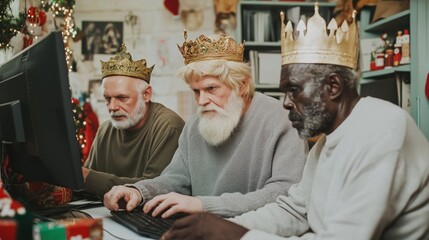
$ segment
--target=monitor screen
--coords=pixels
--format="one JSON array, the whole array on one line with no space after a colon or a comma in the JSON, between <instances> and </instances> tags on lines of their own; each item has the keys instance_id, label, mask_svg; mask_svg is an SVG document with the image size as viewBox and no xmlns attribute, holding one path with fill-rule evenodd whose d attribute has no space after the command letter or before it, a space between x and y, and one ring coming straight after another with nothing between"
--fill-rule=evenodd
<instances>
[{"instance_id":1,"label":"monitor screen","mask_svg":"<svg viewBox=\"0 0 429 240\"><path fill-rule=\"evenodd\" d=\"M68 80L68 71L65 56L64 46L61 32L53 32L36 43L20 52L10 60L0 66L0 139L2 143L2 148L8 149L9 160L13 165L15 170L27 181L40 181L77 190L84 188L81 166L81 155L76 134L76 128L73 116L71 98L71 92Z\"/></svg>"}]
</instances>

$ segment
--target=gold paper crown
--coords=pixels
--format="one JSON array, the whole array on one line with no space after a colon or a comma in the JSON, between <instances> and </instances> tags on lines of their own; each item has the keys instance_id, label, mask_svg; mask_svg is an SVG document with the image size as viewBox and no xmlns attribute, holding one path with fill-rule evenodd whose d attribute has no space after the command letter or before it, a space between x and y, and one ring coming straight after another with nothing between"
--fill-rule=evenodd
<instances>
[{"instance_id":1,"label":"gold paper crown","mask_svg":"<svg viewBox=\"0 0 429 240\"><path fill-rule=\"evenodd\" d=\"M355 10L352 15L353 20L349 27L345 20L339 29L335 19L332 19L326 29L326 21L319 15L319 7L316 3L314 15L307 20L307 27L301 19L298 23L296 29L299 33L298 39L294 39L294 31L290 20L285 27L284 20L285 17L283 12L280 13L282 22L281 27L282 31L281 36L281 44L282 64L303 63L316 63L340 65L356 69L359 49L359 39L355 20L356 14ZM329 36L327 33L327 28L329 31Z\"/></svg>"},{"instance_id":2,"label":"gold paper crown","mask_svg":"<svg viewBox=\"0 0 429 240\"><path fill-rule=\"evenodd\" d=\"M184 36L185 40L182 46L177 45L184 59L185 66L186 65L193 62L199 61L212 60L217 60L221 59L231 61L243 62L244 44L242 43L238 44L235 40L223 34L216 40L211 39L201 34L195 41L190 40L188 43L187 38L187 33L188 32L184 31Z\"/></svg>"},{"instance_id":3,"label":"gold paper crown","mask_svg":"<svg viewBox=\"0 0 429 240\"><path fill-rule=\"evenodd\" d=\"M137 61L133 61L130 53L126 52L126 48L125 44L122 44L119 52L107 62L100 61L101 63L102 78L109 76L116 75L128 76L138 78L144 80L149 83L150 81L151 73L155 65L149 68L146 65L146 60L142 59Z\"/></svg>"}]
</instances>

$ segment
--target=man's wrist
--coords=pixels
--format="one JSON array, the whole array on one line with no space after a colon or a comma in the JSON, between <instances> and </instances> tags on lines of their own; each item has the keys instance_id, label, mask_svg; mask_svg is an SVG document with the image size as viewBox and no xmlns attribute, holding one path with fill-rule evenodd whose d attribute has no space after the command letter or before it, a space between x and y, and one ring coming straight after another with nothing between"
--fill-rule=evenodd
<instances>
[{"instance_id":1,"label":"man's wrist","mask_svg":"<svg viewBox=\"0 0 429 240\"><path fill-rule=\"evenodd\" d=\"M82 168L82 173L84 182L86 182L86 180L91 170L87 168L83 167Z\"/></svg>"},{"instance_id":2,"label":"man's wrist","mask_svg":"<svg viewBox=\"0 0 429 240\"><path fill-rule=\"evenodd\" d=\"M135 186L133 185L135 184L124 184L124 186L135 189L139 194L141 198L141 202L139 203L137 207L143 206L145 202L144 199L142 192Z\"/></svg>"}]
</instances>

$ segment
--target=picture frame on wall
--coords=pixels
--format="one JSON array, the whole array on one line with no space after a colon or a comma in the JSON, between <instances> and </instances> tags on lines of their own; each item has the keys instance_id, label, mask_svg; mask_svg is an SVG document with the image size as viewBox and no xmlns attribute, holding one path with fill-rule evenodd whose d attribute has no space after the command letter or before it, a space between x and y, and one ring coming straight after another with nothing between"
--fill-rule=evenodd
<instances>
[{"instance_id":1,"label":"picture frame on wall","mask_svg":"<svg viewBox=\"0 0 429 240\"><path fill-rule=\"evenodd\" d=\"M118 52L123 41L123 22L117 21L82 21L82 30L83 34L82 39L82 53L85 57L85 60L93 60L93 54L114 54Z\"/></svg>"}]
</instances>

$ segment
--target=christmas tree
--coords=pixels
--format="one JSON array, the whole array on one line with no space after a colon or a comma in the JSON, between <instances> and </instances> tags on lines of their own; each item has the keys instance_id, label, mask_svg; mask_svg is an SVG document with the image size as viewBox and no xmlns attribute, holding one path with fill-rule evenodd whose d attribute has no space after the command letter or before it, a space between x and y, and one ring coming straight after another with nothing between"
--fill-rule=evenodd
<instances>
[{"instance_id":1,"label":"christmas tree","mask_svg":"<svg viewBox=\"0 0 429 240\"><path fill-rule=\"evenodd\" d=\"M5 49L10 47L9 43L12 38L25 27L26 16L24 12L20 13L18 17L13 16L11 12L11 8L10 6L13 0L0 0L0 49Z\"/></svg>"}]
</instances>

